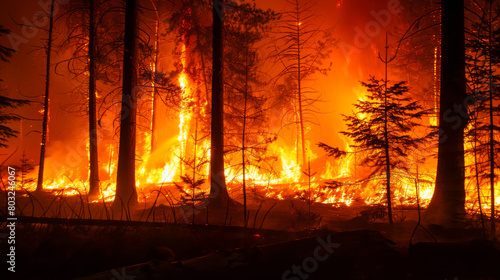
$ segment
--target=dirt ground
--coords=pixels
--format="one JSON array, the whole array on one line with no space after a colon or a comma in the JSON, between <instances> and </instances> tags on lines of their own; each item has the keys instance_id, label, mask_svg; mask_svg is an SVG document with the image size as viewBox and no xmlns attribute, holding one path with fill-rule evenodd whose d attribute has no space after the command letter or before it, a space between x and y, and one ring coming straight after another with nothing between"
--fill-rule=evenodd
<instances>
[{"instance_id":1,"label":"dirt ground","mask_svg":"<svg viewBox=\"0 0 500 280\"><path fill-rule=\"evenodd\" d=\"M36 198L20 197L17 206L24 216L47 217L44 221L20 220L16 226L16 273L5 274L1 279L71 279L81 277L85 279L334 279L500 279L500 246L496 243L482 239L482 231L472 224L466 229L450 231L433 227L417 227L418 213L415 209L395 208L396 224L390 225L383 219L383 210L376 208L369 209L355 203L349 207L312 203L310 212L307 202L298 200L267 200L260 204L249 204L248 223L245 229L241 208L237 203L230 208L205 211L203 207L195 208L194 223L191 212L183 208L157 203L155 208L148 207L138 208L125 215L119 223L110 222L109 217L118 218L111 208L105 208L103 204L89 204L79 197L56 198L48 195ZM0 242L1 252L8 251L7 242ZM148 223L135 224L127 220L141 220ZM4 221L0 234L7 235ZM50 217L60 218L53 221Z\"/></svg>"}]
</instances>

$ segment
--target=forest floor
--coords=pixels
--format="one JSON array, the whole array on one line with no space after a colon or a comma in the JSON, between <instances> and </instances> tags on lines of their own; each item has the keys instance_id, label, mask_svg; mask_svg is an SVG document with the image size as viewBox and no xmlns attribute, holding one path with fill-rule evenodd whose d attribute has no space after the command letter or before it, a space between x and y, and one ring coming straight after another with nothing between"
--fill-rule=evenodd
<instances>
[{"instance_id":1,"label":"forest floor","mask_svg":"<svg viewBox=\"0 0 500 280\"><path fill-rule=\"evenodd\" d=\"M410 208L396 208L396 223L391 225L383 220L383 211L376 207L368 208L354 203L350 207L321 204L312 204L310 213L307 202L298 200L266 200L261 204L249 204L248 227L244 228L243 215L239 205L231 208L206 211L202 208L195 209L194 224L191 211L159 203L154 207L138 208L122 216L122 222L112 222L108 217L118 218L104 204L88 203L80 197L57 198L48 194L36 198L22 197L17 199L17 208L27 217L46 217L38 220L20 219L16 225L16 272L7 274L2 279L101 279L286 279L294 280L301 279L500 279L500 244L482 238L482 231L474 225L467 229L450 231L429 227L417 227L410 246L410 239L417 225L418 210ZM9 246L1 237L0 251L7 252ZM0 237L8 235L3 218ZM139 220L144 223L134 223L129 220ZM2 275L8 270L2 268Z\"/></svg>"}]
</instances>

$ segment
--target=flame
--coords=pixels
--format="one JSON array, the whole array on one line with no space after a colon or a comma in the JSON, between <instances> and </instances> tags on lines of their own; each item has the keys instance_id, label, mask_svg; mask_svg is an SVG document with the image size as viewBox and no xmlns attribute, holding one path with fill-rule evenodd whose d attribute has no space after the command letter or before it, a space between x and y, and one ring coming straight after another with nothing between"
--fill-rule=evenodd
<instances>
[{"instance_id":1,"label":"flame","mask_svg":"<svg viewBox=\"0 0 500 280\"><path fill-rule=\"evenodd\" d=\"M434 105L434 117L431 117L430 122L431 126L437 126L438 124L439 111L438 108L438 100L439 96L438 89L437 81L438 73L438 57L439 53L438 51L438 47L435 47L434 52L434 63L433 68L434 80L433 85Z\"/></svg>"},{"instance_id":2,"label":"flame","mask_svg":"<svg viewBox=\"0 0 500 280\"><path fill-rule=\"evenodd\" d=\"M310 195L313 202L326 204L352 206L355 200L366 205L385 204L384 176L365 183L359 183L366 171L359 163L359 153L348 138L341 134L337 134L347 155L338 160L327 160L321 168L317 167L320 159L312 150L310 141L305 141L307 159L314 165L309 183L308 177L304 175L304 164L300 164L299 156L302 149L298 146L300 137L294 137L294 141L288 141L281 138L268 144L264 160L246 167L246 185L265 198L279 200L305 198ZM162 144L171 148L151 153L152 123L143 123L148 129L138 130L136 184L140 201L147 201L153 190L165 187L174 193L176 189L173 183L180 181L180 177L192 172L184 160L191 158L196 162L204 165L192 174L202 179L208 178L210 165L202 162L210 162L210 138L206 137L195 140L193 136L199 130L195 122L197 118L209 118L206 110L208 99L197 95L197 86L186 70L188 53L186 45L181 44L180 61L182 68L177 81L181 91L181 104L177 116L178 124L174 124L175 135ZM431 166L421 166L419 178L409 174L394 172L392 191L395 206L407 206L416 205L418 196L421 207L427 206L431 199L434 191L434 179L428 170ZM85 195L88 190L88 183L86 178L77 179L80 172L88 175L88 164L84 164L84 172L78 168L61 167L59 175L45 176L44 189L68 196ZM111 202L114 198L118 146L115 141L100 147L100 173L102 180L100 184L100 196L93 203ZM241 168L226 163L225 175L230 193L240 191L243 178ZM467 190L467 210L477 209L477 191L473 188ZM352 89L358 101L365 101L368 93L364 87L357 86ZM490 211L490 198L485 195L482 207L485 212ZM436 47L435 54L434 74L437 75L437 63L438 51ZM437 112L437 85L434 89L434 106ZM495 204L500 205L499 187L498 183ZM201 190L207 192L209 188L208 182L201 186ZM474 159L466 157L466 165L472 165ZM33 191L37 186L33 183L26 188ZM358 117L367 118L367 114L357 112ZM89 158L89 146L87 142L85 154ZM431 119L431 123L437 125L437 116ZM152 121L154 112L152 102L150 110ZM482 186L480 192L488 193L486 187ZM336 182L336 186L327 186L328 182ZM151 63L150 68L155 72L155 65ZM306 127L305 132L309 131L312 127ZM467 142L466 147L470 148L471 143ZM155 86L154 78L150 86ZM154 101L154 91L150 95ZM410 170L413 175L417 170ZM228 163L233 159L227 158Z\"/></svg>"}]
</instances>

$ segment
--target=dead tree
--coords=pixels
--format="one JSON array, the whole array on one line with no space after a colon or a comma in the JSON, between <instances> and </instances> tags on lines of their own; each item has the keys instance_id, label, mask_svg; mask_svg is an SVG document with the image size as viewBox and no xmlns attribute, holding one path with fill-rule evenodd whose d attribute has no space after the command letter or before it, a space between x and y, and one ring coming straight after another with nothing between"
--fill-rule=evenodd
<instances>
[{"instance_id":1,"label":"dead tree","mask_svg":"<svg viewBox=\"0 0 500 280\"><path fill-rule=\"evenodd\" d=\"M88 103L89 125L89 170L90 168L89 177L89 196L95 196L99 195L99 174L98 155L97 134L96 91L96 37L95 0L88 0L89 5L88 10L89 14L88 31L88 53L89 81L88 96L89 100Z\"/></svg>"},{"instance_id":2,"label":"dead tree","mask_svg":"<svg viewBox=\"0 0 500 280\"><path fill-rule=\"evenodd\" d=\"M479 205L483 227L484 223L482 212L480 183L484 180L489 182L491 214L490 212L491 232L493 237L495 233L495 182L497 178L495 171L495 166L499 149L498 145L497 134L500 129L495 124L495 118L500 110L495 104L500 100L500 95L494 86L500 81L500 76L494 73L499 66L498 52L500 44L495 36L498 36L498 21L500 14L492 5L492 1L487 1L482 5L477 3L477 11L470 10L470 14L474 22L470 28L474 32L468 32L466 47L468 51L467 62L467 74L471 95L475 101L471 107L473 126L467 134L474 147L469 152L474 154L475 162L475 170Z\"/></svg>"},{"instance_id":3,"label":"dead tree","mask_svg":"<svg viewBox=\"0 0 500 280\"><path fill-rule=\"evenodd\" d=\"M263 63L263 59L258 51L258 45L263 40L270 28L268 24L277 19L277 14L270 10L261 10L249 4L241 4L233 7L232 11L226 15L227 45L225 70L227 74L225 79L226 89L226 107L225 119L228 150L241 152L241 163L242 181L244 224L245 228L248 222L247 218L247 170L249 166L257 166L261 160L268 144L275 138L266 129L268 97L263 89L266 82L260 69Z\"/></svg>"},{"instance_id":4,"label":"dead tree","mask_svg":"<svg viewBox=\"0 0 500 280\"><path fill-rule=\"evenodd\" d=\"M291 9L284 13L284 18L280 27L277 41L280 45L276 47L276 63L283 64L283 70L278 74L277 78L285 78L285 83L292 82L294 87L294 99L292 100L295 113L295 122L298 136L297 143L297 164L306 164L306 141L305 137L306 113L307 109L314 102L314 98L308 97L311 92L304 84L305 79L309 78L317 72L326 73L330 67L323 67L321 62L329 56L334 41L330 34L325 33L322 39L319 34L323 31L315 26L314 22L316 18L312 11L314 5L308 1L300 0L286 0Z\"/></svg>"},{"instance_id":5,"label":"dead tree","mask_svg":"<svg viewBox=\"0 0 500 280\"><path fill-rule=\"evenodd\" d=\"M53 40L54 16L54 12L55 0L52 0L51 5L49 18L49 22L48 37L46 48L46 64L45 83L44 106L44 112L42 126L42 133L40 155L38 175L37 183L36 192L41 192L43 189L43 180L45 160L45 155L47 138L48 128L49 106L50 77L51 69L51 56Z\"/></svg>"}]
</instances>

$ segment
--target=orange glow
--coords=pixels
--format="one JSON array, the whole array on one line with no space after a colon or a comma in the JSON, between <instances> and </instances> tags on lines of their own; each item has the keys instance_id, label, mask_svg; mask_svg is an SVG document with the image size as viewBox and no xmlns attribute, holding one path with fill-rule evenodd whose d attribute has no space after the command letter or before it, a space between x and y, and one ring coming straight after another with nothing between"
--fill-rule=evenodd
<instances>
[{"instance_id":1,"label":"orange glow","mask_svg":"<svg viewBox=\"0 0 500 280\"><path fill-rule=\"evenodd\" d=\"M190 63L188 47L184 43L180 47L179 63L181 67L177 82L180 89L180 102L178 110L171 110L176 115L164 123L158 122L158 131L170 130L169 139L160 144L169 147L157 152L151 152L152 123L141 123L148 129L138 130L137 137L136 185L140 200L144 201L154 195L153 191L161 187L176 195L180 195L174 183L181 184L181 176L196 174L196 179L207 179L209 175L210 138L202 134L196 122L210 118L207 98L198 96L200 85L195 83L187 67ZM367 175L367 169L360 164L361 151L356 149L350 139L339 133L340 148L348 154L337 160L328 159L321 165L322 154L315 154L312 148L316 142L305 140L306 157L313 167L311 179L311 195L313 202L335 205L352 206L355 201L366 205L385 204L384 178L376 178L368 182L359 182ZM302 158L299 131L292 129L290 139L285 140L281 138L268 144L265 156L266 160L254 165L246 165L246 185L262 197L280 200L305 198L309 189L308 178L304 174L304 164ZM420 205L424 207L428 205L432 197L434 189L434 176L424 172L417 179L415 175L415 164L409 164L413 169L406 174L394 172L392 190L395 207L416 205L417 199L416 188L418 184ZM46 169L44 189L71 195L85 195L88 190L88 182L84 179L78 180L78 173L88 174L88 161L83 159L80 167L71 168L61 167L58 173ZM91 202L97 203L113 201L116 185L116 174L118 154L118 143L113 142L100 146L100 173L101 177L100 188L100 197ZM237 200L241 187L243 178L241 168L231 162L231 156L227 156L225 173L229 191ZM467 190L467 210L477 209L477 190L470 186ZM366 100L367 90L359 85L345 90L359 101ZM430 121L432 125L438 125L438 86L435 80L433 94L433 103L436 114ZM490 209L487 186L481 188L484 210L486 214ZM438 76L439 49L434 49L434 77ZM194 173L188 162L193 161L203 165ZM500 187L497 183L496 205L500 206ZM297 106L293 106L295 122L300 122ZM208 192L210 183L206 182L200 187L201 191ZM467 167L474 164L474 159L469 156L466 160ZM55 165L61 158L49 158L48 161ZM35 190L36 182L26 186L29 191ZM85 147L84 155L89 157L89 147L88 142ZM334 181L337 185L333 187L326 187L326 183ZM149 112L152 121L154 112L152 102ZM361 118L367 118L366 114L355 112ZM308 133L313 129L306 126L303 132ZM154 100L154 91L146 96ZM469 180L466 185L474 186L473 180ZM150 69L155 72L155 65L151 62ZM155 87L154 77L149 86ZM422 170L433 169L428 166L423 166ZM199 132L198 139L194 140L194 135ZM341 0L336 6L343 6ZM296 24L301 27L302 22Z\"/></svg>"}]
</instances>

